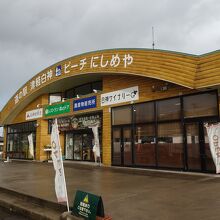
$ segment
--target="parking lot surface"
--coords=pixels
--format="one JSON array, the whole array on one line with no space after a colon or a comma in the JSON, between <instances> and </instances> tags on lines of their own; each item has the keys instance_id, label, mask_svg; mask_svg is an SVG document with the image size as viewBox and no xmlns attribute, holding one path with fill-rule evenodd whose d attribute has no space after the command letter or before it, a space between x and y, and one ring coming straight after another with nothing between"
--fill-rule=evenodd
<instances>
[{"instance_id":1,"label":"parking lot surface","mask_svg":"<svg viewBox=\"0 0 220 220\"><path fill-rule=\"evenodd\" d=\"M220 178L215 175L198 175L172 174L166 175L162 172L141 174L129 172L118 171L114 169L109 169L101 167L90 166L86 167L79 167L72 164L72 166L65 164L65 170L69 201L72 207L74 198L77 189L102 196L106 213L112 216L114 220L154 220L192 220L215 220L219 219L220 213L220 192L219 188L220 184ZM10 163L0 163L0 186L33 196L56 202L54 186L54 170L52 164L28 162L24 163L14 161Z\"/></svg>"}]
</instances>

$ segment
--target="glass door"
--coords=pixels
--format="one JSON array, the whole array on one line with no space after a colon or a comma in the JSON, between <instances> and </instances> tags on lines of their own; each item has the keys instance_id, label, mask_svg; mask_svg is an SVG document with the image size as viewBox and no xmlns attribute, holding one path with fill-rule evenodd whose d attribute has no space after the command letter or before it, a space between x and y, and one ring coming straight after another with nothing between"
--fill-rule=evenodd
<instances>
[{"instance_id":1,"label":"glass door","mask_svg":"<svg viewBox=\"0 0 220 220\"><path fill-rule=\"evenodd\" d=\"M123 127L122 130L122 150L123 155L122 162L123 160L123 165L127 166L132 165L132 135L131 128L129 127Z\"/></svg>"},{"instance_id":2,"label":"glass door","mask_svg":"<svg viewBox=\"0 0 220 220\"><path fill-rule=\"evenodd\" d=\"M74 160L82 160L82 135L80 134L74 134L73 137L74 155Z\"/></svg>"},{"instance_id":3,"label":"glass door","mask_svg":"<svg viewBox=\"0 0 220 220\"><path fill-rule=\"evenodd\" d=\"M210 150L206 128L204 126L204 122L199 122L187 123L186 126L186 130L187 150L187 158L188 170L203 171L215 171L215 165L214 165Z\"/></svg>"},{"instance_id":4,"label":"glass door","mask_svg":"<svg viewBox=\"0 0 220 220\"><path fill-rule=\"evenodd\" d=\"M68 159L72 160L73 158L73 134L71 133L66 133L66 159Z\"/></svg>"},{"instance_id":5,"label":"glass door","mask_svg":"<svg viewBox=\"0 0 220 220\"><path fill-rule=\"evenodd\" d=\"M94 161L94 157L92 149L93 149L94 142L94 138L92 133L90 132L84 132L74 133L68 132L70 133L66 133L66 148L65 146L66 152L66 159L74 160L87 161ZM101 142L101 138L100 139L100 143L102 143ZM102 144L100 144L100 149L101 147L101 145Z\"/></svg>"},{"instance_id":6,"label":"glass door","mask_svg":"<svg viewBox=\"0 0 220 220\"><path fill-rule=\"evenodd\" d=\"M131 128L129 127L116 127L118 128L113 128L113 149L112 154L113 152L112 159L112 164L115 165L124 166L128 166L132 165L132 135Z\"/></svg>"},{"instance_id":7,"label":"glass door","mask_svg":"<svg viewBox=\"0 0 220 220\"><path fill-rule=\"evenodd\" d=\"M188 170L192 170L201 171L202 169L202 164L200 147L199 128L199 123L187 123L186 126L186 134L187 150L187 154Z\"/></svg>"},{"instance_id":8,"label":"glass door","mask_svg":"<svg viewBox=\"0 0 220 220\"><path fill-rule=\"evenodd\" d=\"M92 139L93 139L91 134L86 133L81 135L83 136L82 151L83 152L82 159L85 161L91 161L92 157Z\"/></svg>"},{"instance_id":9,"label":"glass door","mask_svg":"<svg viewBox=\"0 0 220 220\"><path fill-rule=\"evenodd\" d=\"M112 164L115 165L122 165L122 162L121 157L122 159L121 150L122 145L121 134L121 128L113 128L112 139L113 146L112 151Z\"/></svg>"}]
</instances>

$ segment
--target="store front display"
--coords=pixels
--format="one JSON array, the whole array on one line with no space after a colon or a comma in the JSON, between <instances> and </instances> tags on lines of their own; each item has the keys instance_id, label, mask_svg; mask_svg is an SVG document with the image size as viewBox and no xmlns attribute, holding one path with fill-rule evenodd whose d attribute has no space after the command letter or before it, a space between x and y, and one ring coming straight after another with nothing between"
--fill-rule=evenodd
<instances>
[{"instance_id":1,"label":"store front display","mask_svg":"<svg viewBox=\"0 0 220 220\"><path fill-rule=\"evenodd\" d=\"M209 147L207 134L203 124L208 122L212 123L218 121L218 108L217 95L216 91L209 92L156 101L113 108L112 115L112 164L119 166L133 166L169 168L186 170L205 171L214 171L215 167L211 155Z\"/></svg>"},{"instance_id":2,"label":"store front display","mask_svg":"<svg viewBox=\"0 0 220 220\"><path fill-rule=\"evenodd\" d=\"M92 126L98 126L99 130L99 140L101 140L101 114L99 113L100 114L95 114L76 116L60 118L58 118L58 126L59 130L65 132L65 158L69 160L88 161L94 161L93 149L94 143L95 145L94 135L92 131ZM49 120L50 128L51 130L52 121L53 120Z\"/></svg>"},{"instance_id":3,"label":"store front display","mask_svg":"<svg viewBox=\"0 0 220 220\"><path fill-rule=\"evenodd\" d=\"M89 161L94 161L94 158L92 150L93 146L94 138L92 133L88 130L81 133L71 132L66 133L66 159L72 160Z\"/></svg>"},{"instance_id":4,"label":"store front display","mask_svg":"<svg viewBox=\"0 0 220 220\"><path fill-rule=\"evenodd\" d=\"M34 159L34 157L36 149L36 122L26 122L28 123L17 124L11 125L7 127L7 150L6 154L9 158L18 159ZM30 140L28 140L28 136L31 137L32 141L31 140L33 146L30 146Z\"/></svg>"}]
</instances>

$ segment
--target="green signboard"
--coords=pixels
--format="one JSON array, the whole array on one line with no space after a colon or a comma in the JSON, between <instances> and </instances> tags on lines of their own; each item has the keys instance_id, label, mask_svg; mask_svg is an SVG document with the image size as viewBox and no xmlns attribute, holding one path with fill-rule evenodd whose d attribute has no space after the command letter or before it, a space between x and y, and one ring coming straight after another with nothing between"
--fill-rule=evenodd
<instances>
[{"instance_id":1,"label":"green signboard","mask_svg":"<svg viewBox=\"0 0 220 220\"><path fill-rule=\"evenodd\" d=\"M101 196L97 196L93 194L77 190L75 198L73 207L72 214L73 215L80 217L82 217L85 219L92 220L96 220L96 216L103 217L104 217L104 208Z\"/></svg>"},{"instance_id":2,"label":"green signboard","mask_svg":"<svg viewBox=\"0 0 220 220\"><path fill-rule=\"evenodd\" d=\"M70 111L70 102L66 102L62 103L53 105L48 105L50 106L45 107L44 111L44 115L47 117L48 116L52 116L62 114L71 112Z\"/></svg>"}]
</instances>

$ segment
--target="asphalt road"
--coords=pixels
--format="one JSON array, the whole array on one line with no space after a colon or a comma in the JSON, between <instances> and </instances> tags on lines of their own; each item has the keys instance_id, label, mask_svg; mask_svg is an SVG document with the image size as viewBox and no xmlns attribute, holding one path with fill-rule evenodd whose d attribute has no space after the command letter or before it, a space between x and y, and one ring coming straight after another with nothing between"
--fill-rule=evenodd
<instances>
[{"instance_id":1,"label":"asphalt road","mask_svg":"<svg viewBox=\"0 0 220 220\"><path fill-rule=\"evenodd\" d=\"M141 175L137 174L122 172L115 172L114 169L97 168L93 167L87 168L80 168L73 164L72 167L65 166L66 179L70 205L72 206L75 195L77 189L102 196L106 213L113 217L114 220L192 220L219 220L220 212L220 192L219 188L220 184L220 176L212 175L196 175L173 174L165 175L161 172ZM52 164L38 163L29 162L25 163L11 162L13 163L0 163L0 186L14 190L23 193L52 201L57 202L54 189L54 170Z\"/></svg>"}]
</instances>

